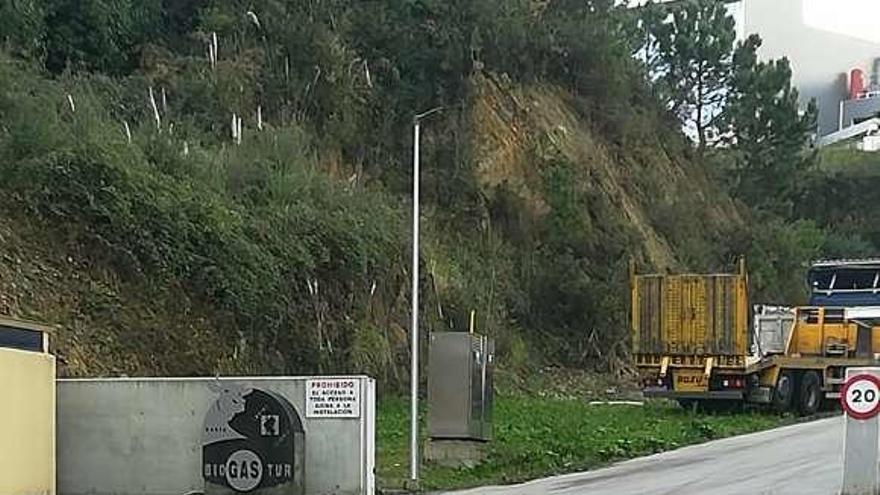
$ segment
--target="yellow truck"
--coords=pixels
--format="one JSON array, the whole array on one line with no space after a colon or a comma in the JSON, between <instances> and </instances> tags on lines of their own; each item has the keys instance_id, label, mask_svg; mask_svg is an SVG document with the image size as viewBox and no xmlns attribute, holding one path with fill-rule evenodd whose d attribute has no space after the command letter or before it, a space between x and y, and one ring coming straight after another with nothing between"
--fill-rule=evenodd
<instances>
[{"instance_id":1,"label":"yellow truck","mask_svg":"<svg viewBox=\"0 0 880 495\"><path fill-rule=\"evenodd\" d=\"M645 397L663 397L676 400L682 405L715 409L752 403L770 405L780 411L796 411L806 415L815 413L824 401L838 398L846 367L877 365L880 351L880 307L841 308L810 306L785 309L769 315L752 313L748 300L748 282L744 261L740 260L738 273L714 274L639 275L631 268L631 318L633 355Z\"/></svg>"}]
</instances>

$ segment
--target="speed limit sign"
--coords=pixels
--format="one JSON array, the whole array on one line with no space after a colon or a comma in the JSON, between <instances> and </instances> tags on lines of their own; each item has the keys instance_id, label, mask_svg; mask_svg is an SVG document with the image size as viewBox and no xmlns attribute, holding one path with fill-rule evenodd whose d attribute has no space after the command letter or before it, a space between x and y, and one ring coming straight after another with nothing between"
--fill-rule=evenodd
<instances>
[{"instance_id":1,"label":"speed limit sign","mask_svg":"<svg viewBox=\"0 0 880 495\"><path fill-rule=\"evenodd\" d=\"M875 417L880 411L880 379L874 375L868 374L858 374L848 378L843 387L840 398L842 406L848 416L858 420L865 420Z\"/></svg>"}]
</instances>

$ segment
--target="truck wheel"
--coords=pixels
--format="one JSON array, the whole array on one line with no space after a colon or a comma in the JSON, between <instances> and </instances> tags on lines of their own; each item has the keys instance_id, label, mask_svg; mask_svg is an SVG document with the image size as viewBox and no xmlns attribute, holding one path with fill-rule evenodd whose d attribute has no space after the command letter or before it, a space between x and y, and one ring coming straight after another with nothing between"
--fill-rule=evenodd
<instances>
[{"instance_id":1,"label":"truck wheel","mask_svg":"<svg viewBox=\"0 0 880 495\"><path fill-rule=\"evenodd\" d=\"M815 414L818 410L822 403L822 399L821 380L818 374L814 371L810 371L805 373L801 381L798 407L800 414L805 416Z\"/></svg>"},{"instance_id":2,"label":"truck wheel","mask_svg":"<svg viewBox=\"0 0 880 495\"><path fill-rule=\"evenodd\" d=\"M795 384L794 375L787 371L782 371L779 376L773 393L772 402L773 408L780 413L789 411L792 405L795 388Z\"/></svg>"}]
</instances>

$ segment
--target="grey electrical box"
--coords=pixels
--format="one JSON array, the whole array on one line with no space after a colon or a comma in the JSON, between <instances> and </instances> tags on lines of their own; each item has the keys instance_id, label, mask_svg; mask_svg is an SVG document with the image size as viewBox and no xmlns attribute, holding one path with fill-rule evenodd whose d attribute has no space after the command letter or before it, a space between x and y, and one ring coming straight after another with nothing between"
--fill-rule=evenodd
<instances>
[{"instance_id":1,"label":"grey electrical box","mask_svg":"<svg viewBox=\"0 0 880 495\"><path fill-rule=\"evenodd\" d=\"M494 341L486 336L461 332L433 332L430 338L428 380L428 435L433 439L490 440L492 435L493 370L494 366Z\"/></svg>"}]
</instances>

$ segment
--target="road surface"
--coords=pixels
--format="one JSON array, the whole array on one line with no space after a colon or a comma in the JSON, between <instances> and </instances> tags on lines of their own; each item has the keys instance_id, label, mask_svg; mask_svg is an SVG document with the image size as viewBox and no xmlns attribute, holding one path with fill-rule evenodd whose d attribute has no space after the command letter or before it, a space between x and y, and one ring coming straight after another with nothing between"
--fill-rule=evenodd
<instances>
[{"instance_id":1,"label":"road surface","mask_svg":"<svg viewBox=\"0 0 880 495\"><path fill-rule=\"evenodd\" d=\"M599 470L538 480L519 485L479 488L458 492L454 495L736 495L833 495L839 492L842 478L843 416L830 418L712 442L624 462Z\"/></svg>"}]
</instances>

